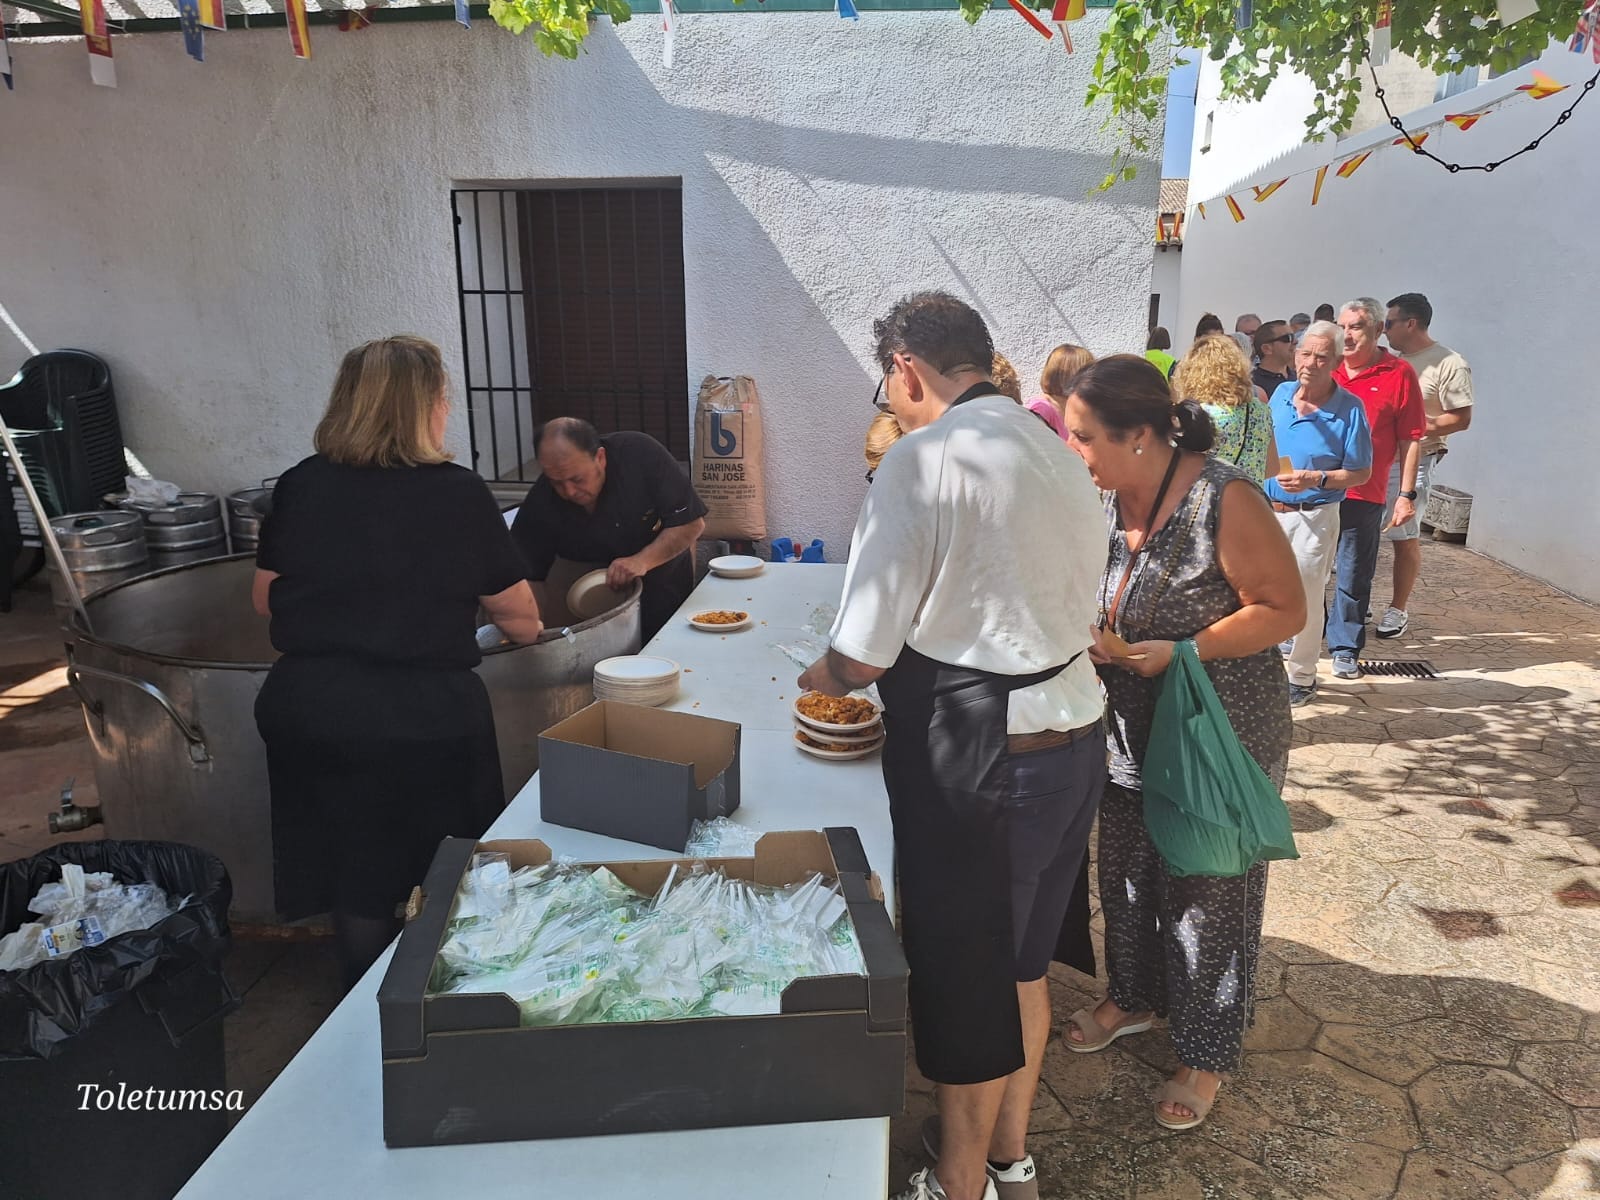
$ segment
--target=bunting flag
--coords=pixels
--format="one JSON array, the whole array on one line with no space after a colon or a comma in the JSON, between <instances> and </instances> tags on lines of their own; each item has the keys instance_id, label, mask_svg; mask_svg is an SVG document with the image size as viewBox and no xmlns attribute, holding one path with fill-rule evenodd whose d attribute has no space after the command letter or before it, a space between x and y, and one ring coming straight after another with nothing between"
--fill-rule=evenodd
<instances>
[{"instance_id":1,"label":"bunting flag","mask_svg":"<svg viewBox=\"0 0 1600 1200\"><path fill-rule=\"evenodd\" d=\"M200 21L199 0L177 0L177 4L186 53L198 62L204 62L204 36Z\"/></svg>"},{"instance_id":2,"label":"bunting flag","mask_svg":"<svg viewBox=\"0 0 1600 1200\"><path fill-rule=\"evenodd\" d=\"M1086 0L1054 0L1051 19L1060 33L1065 52L1070 55L1075 51L1068 27L1069 23L1079 20L1086 16Z\"/></svg>"},{"instance_id":3,"label":"bunting flag","mask_svg":"<svg viewBox=\"0 0 1600 1200\"><path fill-rule=\"evenodd\" d=\"M1506 27L1535 14L1539 9L1537 0L1497 0L1497 18L1501 27Z\"/></svg>"},{"instance_id":4,"label":"bunting flag","mask_svg":"<svg viewBox=\"0 0 1600 1200\"><path fill-rule=\"evenodd\" d=\"M1374 152L1369 150L1355 155L1343 162L1336 171L1337 176L1341 178L1350 178Z\"/></svg>"},{"instance_id":5,"label":"bunting flag","mask_svg":"<svg viewBox=\"0 0 1600 1200\"><path fill-rule=\"evenodd\" d=\"M300 59L309 60L312 54L305 4L305 0L285 0L285 14L294 56Z\"/></svg>"},{"instance_id":6,"label":"bunting flag","mask_svg":"<svg viewBox=\"0 0 1600 1200\"><path fill-rule=\"evenodd\" d=\"M674 56L676 15L673 0L661 0L661 10L663 37L662 52L662 64L665 69L673 68Z\"/></svg>"},{"instance_id":7,"label":"bunting flag","mask_svg":"<svg viewBox=\"0 0 1600 1200\"><path fill-rule=\"evenodd\" d=\"M344 9L340 11L337 24L340 31L356 31L369 27L372 23L372 19L368 14L371 10Z\"/></svg>"},{"instance_id":8,"label":"bunting flag","mask_svg":"<svg viewBox=\"0 0 1600 1200\"><path fill-rule=\"evenodd\" d=\"M1230 195L1225 197L1226 203L1235 222L1236 223L1245 221L1245 215L1236 200Z\"/></svg>"},{"instance_id":9,"label":"bunting flag","mask_svg":"<svg viewBox=\"0 0 1600 1200\"><path fill-rule=\"evenodd\" d=\"M1403 134L1391 143L1397 146L1404 146L1415 151L1423 145L1430 136L1428 132L1420 132L1411 134Z\"/></svg>"},{"instance_id":10,"label":"bunting flag","mask_svg":"<svg viewBox=\"0 0 1600 1200\"><path fill-rule=\"evenodd\" d=\"M1039 33L1046 39L1054 38L1054 32L1041 20L1020 0L1008 0L1012 8L1020 15Z\"/></svg>"},{"instance_id":11,"label":"bunting flag","mask_svg":"<svg viewBox=\"0 0 1600 1200\"><path fill-rule=\"evenodd\" d=\"M223 7L223 0L198 0L198 23L202 28L220 30L226 30L226 17Z\"/></svg>"},{"instance_id":12,"label":"bunting flag","mask_svg":"<svg viewBox=\"0 0 1600 1200\"><path fill-rule=\"evenodd\" d=\"M1267 199L1288 181L1287 177L1263 186L1252 186L1255 203L1261 203Z\"/></svg>"},{"instance_id":13,"label":"bunting flag","mask_svg":"<svg viewBox=\"0 0 1600 1200\"><path fill-rule=\"evenodd\" d=\"M1375 24L1369 44L1368 57L1371 65L1380 66L1387 62L1390 54L1392 43L1391 23L1392 19L1392 8L1390 0L1380 0Z\"/></svg>"},{"instance_id":14,"label":"bunting flag","mask_svg":"<svg viewBox=\"0 0 1600 1200\"><path fill-rule=\"evenodd\" d=\"M836 7L837 15L842 19L859 20L859 12L852 0L837 0Z\"/></svg>"},{"instance_id":15,"label":"bunting flag","mask_svg":"<svg viewBox=\"0 0 1600 1200\"><path fill-rule=\"evenodd\" d=\"M103 0L81 0L81 22L89 57L91 80L96 86L117 87L116 77Z\"/></svg>"},{"instance_id":16,"label":"bunting flag","mask_svg":"<svg viewBox=\"0 0 1600 1200\"><path fill-rule=\"evenodd\" d=\"M1321 166L1317 169L1316 176L1314 183L1311 202L1312 206L1316 206L1319 202L1322 188L1329 166L1325 164Z\"/></svg>"},{"instance_id":17,"label":"bunting flag","mask_svg":"<svg viewBox=\"0 0 1600 1200\"><path fill-rule=\"evenodd\" d=\"M1532 99L1539 100L1566 90L1569 85L1561 84L1540 70L1534 69L1532 73L1532 82L1517 87L1516 91L1528 94Z\"/></svg>"},{"instance_id":18,"label":"bunting flag","mask_svg":"<svg viewBox=\"0 0 1600 1200\"><path fill-rule=\"evenodd\" d=\"M464 27L470 29L471 24L468 0L454 0L455 20Z\"/></svg>"},{"instance_id":19,"label":"bunting flag","mask_svg":"<svg viewBox=\"0 0 1600 1200\"><path fill-rule=\"evenodd\" d=\"M1578 19L1573 36L1567 43L1568 49L1577 53L1582 53L1587 49L1591 54L1594 62L1600 63L1600 0L1588 0Z\"/></svg>"},{"instance_id":20,"label":"bunting flag","mask_svg":"<svg viewBox=\"0 0 1600 1200\"><path fill-rule=\"evenodd\" d=\"M1199 202L1197 205L1197 210L1202 220L1206 220L1206 211L1204 202Z\"/></svg>"},{"instance_id":21,"label":"bunting flag","mask_svg":"<svg viewBox=\"0 0 1600 1200\"><path fill-rule=\"evenodd\" d=\"M1477 112L1445 115L1444 120L1464 131L1468 130L1486 115L1488 110L1483 110Z\"/></svg>"},{"instance_id":22,"label":"bunting flag","mask_svg":"<svg viewBox=\"0 0 1600 1200\"><path fill-rule=\"evenodd\" d=\"M3 20L0 20L0 77L3 81L7 90L14 90L11 62L6 40Z\"/></svg>"}]
</instances>

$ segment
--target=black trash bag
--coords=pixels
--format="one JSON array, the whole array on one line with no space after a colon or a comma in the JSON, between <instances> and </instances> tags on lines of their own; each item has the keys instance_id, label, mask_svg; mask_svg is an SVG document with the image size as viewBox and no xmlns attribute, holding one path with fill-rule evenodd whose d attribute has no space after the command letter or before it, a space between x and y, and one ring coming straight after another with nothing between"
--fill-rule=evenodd
<instances>
[{"instance_id":1,"label":"black trash bag","mask_svg":"<svg viewBox=\"0 0 1600 1200\"><path fill-rule=\"evenodd\" d=\"M122 885L153 881L175 902L189 899L181 909L150 929L130 931L58 959L49 959L22 971L0 972L0 1061L52 1058L70 1038L88 1031L105 1012L147 984L168 982L196 968L218 974L231 940L226 916L231 900L231 882L220 859L191 846L168 842L107 840L63 844L28 859L0 865L0 936L36 919L27 906L43 885L59 880L63 864L77 864L87 872L107 871Z\"/></svg>"}]
</instances>

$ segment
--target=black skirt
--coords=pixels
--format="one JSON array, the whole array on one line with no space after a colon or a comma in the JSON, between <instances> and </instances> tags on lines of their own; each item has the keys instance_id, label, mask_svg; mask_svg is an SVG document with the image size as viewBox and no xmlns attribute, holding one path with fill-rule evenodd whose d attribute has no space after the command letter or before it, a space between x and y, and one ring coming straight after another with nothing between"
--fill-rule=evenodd
<instances>
[{"instance_id":1,"label":"black skirt","mask_svg":"<svg viewBox=\"0 0 1600 1200\"><path fill-rule=\"evenodd\" d=\"M440 841L447 836L479 837L505 805L491 706L485 688L475 672L363 663L355 660L285 657L275 664L256 702L257 725L266 746L272 801L274 879L278 912L290 920L336 908L357 917L389 917L424 875Z\"/></svg>"}]
</instances>

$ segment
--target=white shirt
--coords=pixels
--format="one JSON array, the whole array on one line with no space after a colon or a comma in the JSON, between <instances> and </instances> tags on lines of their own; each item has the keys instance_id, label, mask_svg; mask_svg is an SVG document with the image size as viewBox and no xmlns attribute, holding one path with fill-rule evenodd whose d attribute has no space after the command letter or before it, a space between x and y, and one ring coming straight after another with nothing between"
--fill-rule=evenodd
<instances>
[{"instance_id":1,"label":"white shirt","mask_svg":"<svg viewBox=\"0 0 1600 1200\"><path fill-rule=\"evenodd\" d=\"M900 440L885 455L862 507L852 542L840 610L829 640L838 653L873 667L889 668L906 645L938 662L1005 675L1031 674L1066 662L1090 644L1096 592L1107 556L1106 520L1086 468L1079 458L1037 415L997 394L971 400ZM1008 733L1074 729L1098 720L1103 711L1102 690L1086 653L1046 683L1010 694Z\"/></svg>"}]
</instances>

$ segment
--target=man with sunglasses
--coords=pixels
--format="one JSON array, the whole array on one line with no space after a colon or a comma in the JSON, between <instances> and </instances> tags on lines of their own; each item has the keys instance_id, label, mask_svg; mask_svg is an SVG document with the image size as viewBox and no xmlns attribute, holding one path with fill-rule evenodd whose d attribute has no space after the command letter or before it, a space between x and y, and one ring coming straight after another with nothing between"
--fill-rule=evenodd
<instances>
[{"instance_id":1,"label":"man with sunglasses","mask_svg":"<svg viewBox=\"0 0 1600 1200\"><path fill-rule=\"evenodd\" d=\"M883 770L894 833L918 1066L939 1088L939 1113L922 1132L934 1165L919 1172L898 1200L1038 1200L1038 1183L1025 1140L1052 1018L1047 966L1057 956L1106 773L1102 696L1087 650L1105 549L1105 518L1082 460L1036 415L999 392L992 378L993 344L981 315L951 294L927 291L904 299L875 324L875 357L886 378L881 395L906 433L887 450L860 512L829 650L800 677L799 686L837 696L876 681L885 706Z\"/></svg>"},{"instance_id":2,"label":"man with sunglasses","mask_svg":"<svg viewBox=\"0 0 1600 1200\"><path fill-rule=\"evenodd\" d=\"M1271 320L1260 326L1255 333L1253 341L1257 364L1252 371L1252 382L1270 398L1278 386L1294 377L1294 365L1296 341L1287 324L1280 320Z\"/></svg>"}]
</instances>

